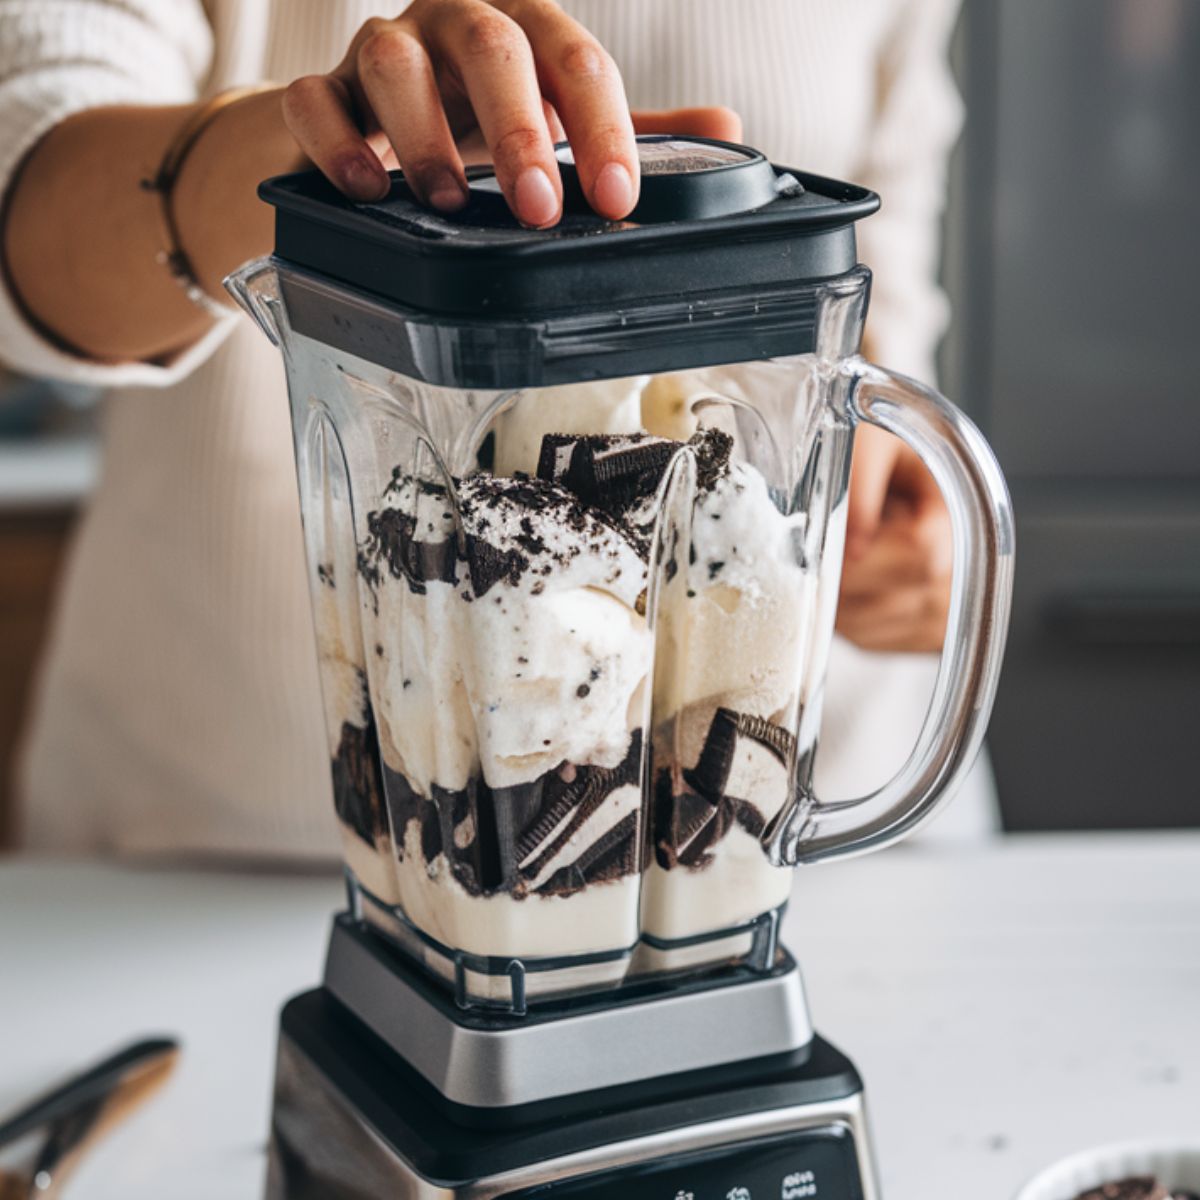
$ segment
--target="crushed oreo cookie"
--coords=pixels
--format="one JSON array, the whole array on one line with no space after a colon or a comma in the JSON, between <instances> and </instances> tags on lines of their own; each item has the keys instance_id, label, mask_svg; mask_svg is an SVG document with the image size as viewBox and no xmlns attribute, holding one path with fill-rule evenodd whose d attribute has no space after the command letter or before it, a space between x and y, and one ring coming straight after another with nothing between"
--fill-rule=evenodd
<instances>
[{"instance_id":1,"label":"crushed oreo cookie","mask_svg":"<svg viewBox=\"0 0 1200 1200\"><path fill-rule=\"evenodd\" d=\"M725 432L714 429L704 429L694 434L688 443L695 453L697 472L697 487L701 493L711 491L718 481L728 472L733 448L733 438Z\"/></svg>"},{"instance_id":2,"label":"crushed oreo cookie","mask_svg":"<svg viewBox=\"0 0 1200 1200\"><path fill-rule=\"evenodd\" d=\"M762 747L786 769L790 771L795 751L795 739L786 729L762 717L722 707L715 711L695 766L684 770L678 778L669 766L656 768L653 837L656 859L666 869L676 866L699 867L710 861L713 848L736 825L755 838L761 837L766 826L765 815L749 798L730 793L730 779L740 738Z\"/></svg>"},{"instance_id":3,"label":"crushed oreo cookie","mask_svg":"<svg viewBox=\"0 0 1200 1200\"><path fill-rule=\"evenodd\" d=\"M415 594L424 594L428 582L440 581L452 584L457 583L457 559L454 542L448 541L422 541L416 537L416 518L412 515L397 508L384 508L367 514L368 536L359 553L359 570L372 587L378 587L380 565L396 580L403 579Z\"/></svg>"},{"instance_id":4,"label":"crushed oreo cookie","mask_svg":"<svg viewBox=\"0 0 1200 1200\"><path fill-rule=\"evenodd\" d=\"M1075 1200L1197 1200L1196 1193L1183 1190L1172 1191L1152 1175L1137 1175L1107 1183L1079 1194Z\"/></svg>"},{"instance_id":5,"label":"crushed oreo cookie","mask_svg":"<svg viewBox=\"0 0 1200 1200\"><path fill-rule=\"evenodd\" d=\"M540 809L517 841L513 856L521 876L517 892L532 889L544 894L569 894L602 877L611 879L637 870L636 841L637 813L632 813L632 827L627 827L627 818L583 848L574 860L564 864L543 884L535 883L543 870L583 840L588 822L617 789L640 783L642 739L639 730L632 736L626 758L614 769L591 766L572 768L565 780L561 770L546 775Z\"/></svg>"},{"instance_id":6,"label":"crushed oreo cookie","mask_svg":"<svg viewBox=\"0 0 1200 1200\"><path fill-rule=\"evenodd\" d=\"M751 837L760 838L766 823L762 812L750 801L724 794L714 801L691 788L685 781L681 789L674 786L672 770L664 768L656 772L653 814L653 838L655 859L661 867L668 870L680 866L696 869L707 865L712 861L714 848L737 825Z\"/></svg>"},{"instance_id":7,"label":"crushed oreo cookie","mask_svg":"<svg viewBox=\"0 0 1200 1200\"><path fill-rule=\"evenodd\" d=\"M764 718L720 707L715 712L695 767L684 773L685 779L697 792L716 804L725 794L739 738L744 738L763 746L785 767L791 765L796 741L788 731Z\"/></svg>"},{"instance_id":8,"label":"crushed oreo cookie","mask_svg":"<svg viewBox=\"0 0 1200 1200\"><path fill-rule=\"evenodd\" d=\"M537 478L562 484L587 504L603 510L619 519L624 517L631 506L656 490L672 459L681 447L679 443L642 434L613 436L548 434L543 439L537 470Z\"/></svg>"},{"instance_id":9,"label":"crushed oreo cookie","mask_svg":"<svg viewBox=\"0 0 1200 1200\"><path fill-rule=\"evenodd\" d=\"M637 872L639 868L638 836L639 824L638 812L628 814L582 852L577 859L561 868L537 891L539 895L569 896L591 885L615 880Z\"/></svg>"},{"instance_id":10,"label":"crushed oreo cookie","mask_svg":"<svg viewBox=\"0 0 1200 1200\"><path fill-rule=\"evenodd\" d=\"M646 558L645 535L636 534L604 510L589 507L563 485L524 476L497 478L477 474L459 485L458 505L463 530L438 538L426 536L430 530L419 530L416 516L402 507L385 507L367 514L367 536L359 547L359 573L372 591L377 590L385 570L392 578L405 581L413 593L424 594L430 581L458 585L461 572L470 577L471 591L462 598L479 599L502 580L514 587L532 569L543 576L569 563L589 540L598 542L614 533L624 538L642 558ZM549 523L579 535L557 552L539 529Z\"/></svg>"},{"instance_id":11,"label":"crushed oreo cookie","mask_svg":"<svg viewBox=\"0 0 1200 1200\"><path fill-rule=\"evenodd\" d=\"M497 582L506 581L512 586L516 585L529 566L529 558L518 549L500 550L490 543L469 535L466 539L466 553L468 569L475 598L483 597Z\"/></svg>"},{"instance_id":12,"label":"crushed oreo cookie","mask_svg":"<svg viewBox=\"0 0 1200 1200\"><path fill-rule=\"evenodd\" d=\"M473 779L465 789L454 791L434 786L431 799L420 796L403 775L385 766L385 788L400 857L404 854L403 830L416 821L426 867L443 854L454 879L470 894L487 896L504 890L519 899L529 895L571 895L592 884L636 873L640 868L639 812L631 812L589 843L584 840L587 824L616 789L639 782L643 742L639 731L633 735L627 756L617 768L562 766L523 786L494 791L480 778ZM558 859L566 860L546 878L539 881L546 868Z\"/></svg>"},{"instance_id":13,"label":"crushed oreo cookie","mask_svg":"<svg viewBox=\"0 0 1200 1200\"><path fill-rule=\"evenodd\" d=\"M496 477L483 473L441 482L412 478L396 468L385 491L390 503L366 515L367 534L359 546L359 572L373 594L386 577L404 582L418 596L435 582L451 585L466 604L480 601L500 585L515 588L531 574L530 592L538 595L549 577L587 552L599 555L610 584L624 575L627 601L644 613L645 587L631 579L629 551L649 565L653 514L647 506L684 443L641 434L583 436L551 434L543 438L536 476ZM640 731L634 734L625 761L616 770L564 764L529 783L494 793L480 777L458 792L432 786L430 796L418 795L404 776L387 768L382 784L400 856L405 853L403 832L416 822L426 865L443 856L454 878L471 894L569 895L590 883L639 871L643 851L640 812L604 812L604 803L619 787L640 787L643 751ZM756 837L765 824L762 813L746 799L725 795L738 737L756 741L785 763L792 751L787 733L767 722L721 709L713 722L700 761L684 781L684 791L661 806L661 852L686 865L702 865L714 844L736 823ZM733 440L721 431L704 430L686 444L694 456L698 489L708 491L729 471ZM586 701L599 675L599 667L575 685L575 696ZM670 575L679 571L679 530L670 542Z\"/></svg>"},{"instance_id":14,"label":"crushed oreo cookie","mask_svg":"<svg viewBox=\"0 0 1200 1200\"><path fill-rule=\"evenodd\" d=\"M669 465L684 443L639 434L578 436L551 434L544 436L536 476L517 475L502 478L479 474L453 481L454 497L448 487L427 479L412 480L396 468L384 494L400 499L400 506L385 506L366 515L367 535L359 549L358 570L372 592L379 587L384 570L393 578L404 580L412 592L423 595L429 582L458 583L463 559L472 583L472 600L482 596L499 581L515 585L538 562L543 575L567 560L555 557L541 527L548 521L582 536L612 531L629 543L644 562L649 560L651 530L645 522L644 502L655 493ZM687 443L696 456L698 488L708 491L728 469L733 439L719 430L703 430ZM441 538L432 520L419 529L417 516L404 502L407 493L435 501L443 523Z\"/></svg>"},{"instance_id":15,"label":"crushed oreo cookie","mask_svg":"<svg viewBox=\"0 0 1200 1200\"><path fill-rule=\"evenodd\" d=\"M342 823L354 831L363 841L372 847L387 830L387 821L380 767L381 762L376 727L368 709L367 725L363 728L344 722L336 755L331 759L331 769L335 810Z\"/></svg>"}]
</instances>

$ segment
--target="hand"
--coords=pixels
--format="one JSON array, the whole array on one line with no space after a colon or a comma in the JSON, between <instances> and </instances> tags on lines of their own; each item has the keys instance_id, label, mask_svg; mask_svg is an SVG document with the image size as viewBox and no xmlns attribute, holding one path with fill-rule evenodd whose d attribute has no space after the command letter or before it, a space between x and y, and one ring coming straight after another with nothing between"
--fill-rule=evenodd
<instances>
[{"instance_id":1,"label":"hand","mask_svg":"<svg viewBox=\"0 0 1200 1200\"><path fill-rule=\"evenodd\" d=\"M341 63L329 74L299 78L288 87L283 98L284 120L306 154L339 189L360 202L380 199L388 189L387 167L398 164L421 201L439 210L454 211L467 202L463 156L482 141L494 166L503 194L516 217L530 228L554 225L562 214L562 189L553 143L565 136L571 143L585 196L598 214L616 220L628 215L637 201L639 178L634 129L620 76L610 56L593 36L548 0L414 0L397 19L371 19L358 31ZM716 120L729 126L727 113Z\"/></svg>"},{"instance_id":2,"label":"hand","mask_svg":"<svg viewBox=\"0 0 1200 1200\"><path fill-rule=\"evenodd\" d=\"M857 431L850 485L847 540L836 629L863 649L882 651L932 651L942 648L950 600L952 545L950 517L934 480L915 453L890 434L868 425Z\"/></svg>"}]
</instances>

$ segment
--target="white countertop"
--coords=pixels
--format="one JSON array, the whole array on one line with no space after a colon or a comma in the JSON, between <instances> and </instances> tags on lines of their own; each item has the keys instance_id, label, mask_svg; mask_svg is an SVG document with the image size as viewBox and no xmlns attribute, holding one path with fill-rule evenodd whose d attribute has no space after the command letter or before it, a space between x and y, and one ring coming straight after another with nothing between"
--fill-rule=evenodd
<instances>
[{"instance_id":1,"label":"white countertop","mask_svg":"<svg viewBox=\"0 0 1200 1200\"><path fill-rule=\"evenodd\" d=\"M865 1077L887 1200L1008 1200L1026 1176L1068 1151L1109 1139L1144 1136L1200 1142L1200 834L1012 838L984 849L909 848L800 873L784 936L803 964L817 1027L852 1055ZM0 862L0 1111L126 1040L164 1030L182 1035L186 1057L168 1091L98 1148L67 1191L78 1200L248 1200L260 1195L277 1009L286 996L317 981L329 916L342 902L337 878L161 871L11 859Z\"/></svg>"}]
</instances>

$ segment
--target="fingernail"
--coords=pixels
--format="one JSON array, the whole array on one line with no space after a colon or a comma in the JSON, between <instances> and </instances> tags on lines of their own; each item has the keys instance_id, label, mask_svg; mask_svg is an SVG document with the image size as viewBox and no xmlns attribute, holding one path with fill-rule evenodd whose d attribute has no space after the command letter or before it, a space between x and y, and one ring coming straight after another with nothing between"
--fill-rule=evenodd
<instances>
[{"instance_id":1,"label":"fingernail","mask_svg":"<svg viewBox=\"0 0 1200 1200\"><path fill-rule=\"evenodd\" d=\"M468 197L458 180L449 171L437 173L427 184L426 191L430 206L445 211L456 211L465 205Z\"/></svg>"},{"instance_id":2,"label":"fingernail","mask_svg":"<svg viewBox=\"0 0 1200 1200\"><path fill-rule=\"evenodd\" d=\"M528 167L518 176L515 187L515 202L519 219L529 225L539 228L553 223L558 218L559 202L555 190L546 172L539 167Z\"/></svg>"},{"instance_id":3,"label":"fingernail","mask_svg":"<svg viewBox=\"0 0 1200 1200\"><path fill-rule=\"evenodd\" d=\"M607 216L617 218L627 216L634 206L635 198L633 182L629 172L621 163L610 162L603 167L596 178L593 187L593 208Z\"/></svg>"},{"instance_id":4,"label":"fingernail","mask_svg":"<svg viewBox=\"0 0 1200 1200\"><path fill-rule=\"evenodd\" d=\"M361 159L353 159L347 164L345 172L348 189L357 200L376 200L382 198L390 188L390 181L380 166L375 166Z\"/></svg>"}]
</instances>

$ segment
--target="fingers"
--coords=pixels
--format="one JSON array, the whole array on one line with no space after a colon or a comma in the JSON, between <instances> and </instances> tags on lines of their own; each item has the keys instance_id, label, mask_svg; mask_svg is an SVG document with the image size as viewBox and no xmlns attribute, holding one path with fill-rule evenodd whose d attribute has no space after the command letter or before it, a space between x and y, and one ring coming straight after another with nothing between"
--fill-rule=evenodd
<instances>
[{"instance_id":1,"label":"fingers","mask_svg":"<svg viewBox=\"0 0 1200 1200\"><path fill-rule=\"evenodd\" d=\"M878 535L858 560L847 560L844 566L837 620L837 630L865 649L914 652L938 649L944 639L950 596L950 573L926 546L921 527L923 519L904 505L896 507L889 505Z\"/></svg>"},{"instance_id":2,"label":"fingers","mask_svg":"<svg viewBox=\"0 0 1200 1200\"><path fill-rule=\"evenodd\" d=\"M348 196L359 201L377 200L387 193L390 183L384 167L352 118L353 105L347 85L331 75L298 78L283 92L282 107L285 123L302 150L333 184Z\"/></svg>"},{"instance_id":3,"label":"fingers","mask_svg":"<svg viewBox=\"0 0 1200 1200\"><path fill-rule=\"evenodd\" d=\"M863 602L848 602L839 607L835 630L861 648L880 652L903 653L919 653L940 650L944 643L948 609L941 604L939 595L925 590L904 589L870 604Z\"/></svg>"},{"instance_id":4,"label":"fingers","mask_svg":"<svg viewBox=\"0 0 1200 1200\"><path fill-rule=\"evenodd\" d=\"M445 4L435 10L423 32L429 47L451 64L469 100L492 156L498 181L512 211L523 223L538 228L554 224L562 213L561 183L550 132L547 126L531 46L523 29L505 14L477 0L465 0L460 4Z\"/></svg>"},{"instance_id":5,"label":"fingers","mask_svg":"<svg viewBox=\"0 0 1200 1200\"><path fill-rule=\"evenodd\" d=\"M929 562L931 572L937 575L948 575L952 568L952 553L953 541L951 521L945 501L932 475L916 453L904 445L898 453L892 475L892 490L904 498L911 516L911 531L914 538L924 551Z\"/></svg>"},{"instance_id":6,"label":"fingers","mask_svg":"<svg viewBox=\"0 0 1200 1200\"><path fill-rule=\"evenodd\" d=\"M863 649L880 652L903 653L920 653L940 650L944 642L947 610L939 604L937 596L923 591L905 590L876 605L848 604L839 609L836 628L838 632Z\"/></svg>"},{"instance_id":7,"label":"fingers","mask_svg":"<svg viewBox=\"0 0 1200 1200\"><path fill-rule=\"evenodd\" d=\"M937 578L949 578L953 568L953 531L949 513L939 494L935 502L920 506L913 514L913 536L926 558L930 574Z\"/></svg>"},{"instance_id":8,"label":"fingers","mask_svg":"<svg viewBox=\"0 0 1200 1200\"><path fill-rule=\"evenodd\" d=\"M937 650L943 644L950 600L952 560L952 532L948 512L934 480L915 453L883 431L866 426L859 430L851 479L847 553L843 568L836 629L862 648L877 651L912 652ZM854 554L850 550L850 537L857 539Z\"/></svg>"},{"instance_id":9,"label":"fingers","mask_svg":"<svg viewBox=\"0 0 1200 1200\"><path fill-rule=\"evenodd\" d=\"M928 556L913 535L910 523L906 522L904 532L882 532L858 560L845 560L841 585L841 595L851 597L876 596L895 588L928 583L934 576Z\"/></svg>"},{"instance_id":10,"label":"fingers","mask_svg":"<svg viewBox=\"0 0 1200 1200\"><path fill-rule=\"evenodd\" d=\"M355 61L358 83L378 123L389 142L410 186L422 202L444 211L455 211L467 203L466 175L447 120L432 63L416 28L401 21L382 22L359 43Z\"/></svg>"},{"instance_id":11,"label":"fingers","mask_svg":"<svg viewBox=\"0 0 1200 1200\"><path fill-rule=\"evenodd\" d=\"M926 591L908 589L891 595L877 604L848 603L839 608L836 625L836 631L862 649L894 653L920 653L940 650L944 643L948 609L941 604L937 595Z\"/></svg>"},{"instance_id":12,"label":"fingers","mask_svg":"<svg viewBox=\"0 0 1200 1200\"><path fill-rule=\"evenodd\" d=\"M863 555L878 531L895 463L901 444L898 439L878 428L865 425L859 428L856 435L849 488L846 542L846 558L853 562Z\"/></svg>"},{"instance_id":13,"label":"fingers","mask_svg":"<svg viewBox=\"0 0 1200 1200\"><path fill-rule=\"evenodd\" d=\"M583 192L592 208L602 216L617 220L627 216L637 202L639 173L633 125L621 77L610 55L590 33L549 0L500 0L501 5L520 25L532 47L540 88L556 110L570 143Z\"/></svg>"},{"instance_id":14,"label":"fingers","mask_svg":"<svg viewBox=\"0 0 1200 1200\"><path fill-rule=\"evenodd\" d=\"M552 139L556 144L566 140L565 130L552 104L547 100L543 99L543 113Z\"/></svg>"},{"instance_id":15,"label":"fingers","mask_svg":"<svg viewBox=\"0 0 1200 1200\"><path fill-rule=\"evenodd\" d=\"M636 111L631 114L635 130L638 134L668 133L741 143L743 136L741 117L733 109L717 106L656 111Z\"/></svg>"},{"instance_id":16,"label":"fingers","mask_svg":"<svg viewBox=\"0 0 1200 1200\"><path fill-rule=\"evenodd\" d=\"M634 128L618 69L596 39L549 0L415 0L398 20L371 19L362 27L339 67L331 75L306 77L293 83L284 94L284 118L304 152L345 194L362 202L381 198L390 187L385 164L398 163L418 198L436 208L454 211L467 201L463 145L456 145L455 132L466 135L476 121L506 200L520 221L535 228L553 225L562 214L561 182L552 143L569 139L584 193L597 213L615 220L627 216L638 200L639 174ZM733 140L741 139L741 119L724 107L637 114L638 129Z\"/></svg>"}]
</instances>

